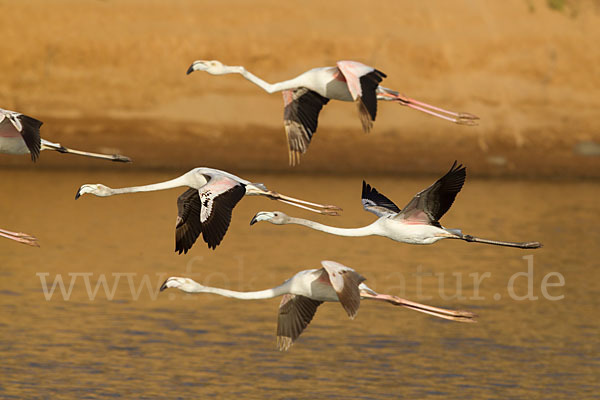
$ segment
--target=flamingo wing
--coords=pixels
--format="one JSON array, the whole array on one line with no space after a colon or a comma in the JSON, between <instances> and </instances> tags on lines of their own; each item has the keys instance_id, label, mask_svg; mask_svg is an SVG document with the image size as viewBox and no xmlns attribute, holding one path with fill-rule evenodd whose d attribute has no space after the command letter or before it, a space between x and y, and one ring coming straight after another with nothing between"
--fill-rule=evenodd
<instances>
[{"instance_id":1,"label":"flamingo wing","mask_svg":"<svg viewBox=\"0 0 600 400\"><path fill-rule=\"evenodd\" d=\"M225 235L230 223L233 209L246 193L246 189L245 185L230 178L222 176L211 176L208 182L198 190L201 205L200 214L200 220L202 228L203 240L207 243L209 248L215 249L220 243Z\"/></svg>"},{"instance_id":2,"label":"flamingo wing","mask_svg":"<svg viewBox=\"0 0 600 400\"><path fill-rule=\"evenodd\" d=\"M324 271L327 275L332 286L335 291L342 306L346 311L349 317L353 319L357 314L360 304L360 293L359 286L365 279L353 269L333 261L321 261Z\"/></svg>"},{"instance_id":3,"label":"flamingo wing","mask_svg":"<svg viewBox=\"0 0 600 400\"><path fill-rule=\"evenodd\" d=\"M358 106L359 114L364 131L369 132L372 127L372 122L376 120L377 106L377 97L376 90L380 82L388 75L372 67L353 61L339 61L336 65L346 80L350 92L354 100L358 102Z\"/></svg>"},{"instance_id":4,"label":"flamingo wing","mask_svg":"<svg viewBox=\"0 0 600 400\"><path fill-rule=\"evenodd\" d=\"M462 187L466 178L466 166L458 165L456 160L449 171L428 188L418 193L396 217L409 223L419 223L440 226L439 219L448 211Z\"/></svg>"},{"instance_id":5,"label":"flamingo wing","mask_svg":"<svg viewBox=\"0 0 600 400\"><path fill-rule=\"evenodd\" d=\"M277 330L277 348L281 351L285 351L289 349L293 343L300 335L312 320L318 307L322 302L301 295L285 294L282 299L279 308Z\"/></svg>"},{"instance_id":6,"label":"flamingo wing","mask_svg":"<svg viewBox=\"0 0 600 400\"><path fill-rule=\"evenodd\" d=\"M392 201L372 187L363 180L362 193L362 205L365 210L373 213L379 217L391 216L401 211Z\"/></svg>"},{"instance_id":7,"label":"flamingo wing","mask_svg":"<svg viewBox=\"0 0 600 400\"><path fill-rule=\"evenodd\" d=\"M299 159L300 154L305 153L311 140L313 135L317 130L319 114L323 106L327 104L329 99L320 95L313 91L303 87L295 89L283 91L284 105L284 125L288 142L290 164L294 165Z\"/></svg>"},{"instance_id":8,"label":"flamingo wing","mask_svg":"<svg viewBox=\"0 0 600 400\"><path fill-rule=\"evenodd\" d=\"M32 160L36 161L39 156L41 148L40 128L43 122L31 117L13 111L0 109L0 135L4 132L11 136L20 134L26 145L31 155ZM5 119L9 121L12 126L8 125Z\"/></svg>"},{"instance_id":9,"label":"flamingo wing","mask_svg":"<svg viewBox=\"0 0 600 400\"><path fill-rule=\"evenodd\" d=\"M176 223L176 244L175 251L179 253L186 253L193 245L202 231L202 226L200 220L200 216L201 204L198 189L190 188L180 195L177 202L178 210L178 215Z\"/></svg>"}]
</instances>

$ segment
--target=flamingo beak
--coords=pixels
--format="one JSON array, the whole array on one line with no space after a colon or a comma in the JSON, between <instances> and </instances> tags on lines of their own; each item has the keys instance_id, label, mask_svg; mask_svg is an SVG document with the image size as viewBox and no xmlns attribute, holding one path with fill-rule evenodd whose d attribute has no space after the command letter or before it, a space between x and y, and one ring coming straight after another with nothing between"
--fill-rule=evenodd
<instances>
[{"instance_id":1,"label":"flamingo beak","mask_svg":"<svg viewBox=\"0 0 600 400\"><path fill-rule=\"evenodd\" d=\"M166 280L165 281L160 288L160 290L161 292L168 288L167 285L167 283L168 279Z\"/></svg>"},{"instance_id":2,"label":"flamingo beak","mask_svg":"<svg viewBox=\"0 0 600 400\"><path fill-rule=\"evenodd\" d=\"M250 225L252 225L260 221L270 220L271 219L275 217L275 215L273 212L269 212L261 211L256 214L252 219L250 223Z\"/></svg>"},{"instance_id":3,"label":"flamingo beak","mask_svg":"<svg viewBox=\"0 0 600 400\"><path fill-rule=\"evenodd\" d=\"M194 71L206 71L208 68L208 66L204 60L196 60L191 64L186 73L188 75L192 73Z\"/></svg>"}]
</instances>

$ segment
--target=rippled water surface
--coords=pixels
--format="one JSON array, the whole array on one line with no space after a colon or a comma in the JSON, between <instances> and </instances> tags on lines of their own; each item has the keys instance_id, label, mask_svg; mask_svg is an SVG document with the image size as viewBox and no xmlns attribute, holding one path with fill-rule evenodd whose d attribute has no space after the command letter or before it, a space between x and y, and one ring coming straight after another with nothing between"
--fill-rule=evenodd
<instances>
[{"instance_id":1,"label":"rippled water surface","mask_svg":"<svg viewBox=\"0 0 600 400\"><path fill-rule=\"evenodd\" d=\"M242 398L578 398L598 396L600 363L599 312L599 185L595 182L531 182L469 180L442 223L482 237L521 241L540 240L546 247L533 251L488 246L448 240L429 246L412 246L381 238L341 238L295 226L275 226L265 222L249 227L249 221L257 211L275 210L344 227L365 226L375 218L360 207L361 177L332 177L243 175L285 194L344 207L343 217L322 217L262 198L244 198L234 211L233 221L223 243L213 252L200 241L186 256L173 253L177 196L185 189L103 198L88 196L73 200L80 184L101 182L114 187L138 185L170 179L180 172L77 172L0 170L0 227L35 234L42 244L39 250L0 238L0 355L0 397L95 398L237 397ZM453 323L400 308L364 301L356 319L350 321L338 303L321 305L312 323L288 353L275 351L276 312L280 300L242 301L207 294L191 296L173 290L157 293L158 287L167 276L188 276L206 284L238 290L258 290L277 285L300 269L317 268L321 259L334 259L358 270L376 290L443 307L467 309L479 313L479 324ZM397 179L373 176L368 181L401 206L434 179ZM44 294L61 277L66 289ZM565 285L542 288L542 283L560 284L560 273ZM528 283L528 263L532 263L532 278Z\"/></svg>"}]
</instances>

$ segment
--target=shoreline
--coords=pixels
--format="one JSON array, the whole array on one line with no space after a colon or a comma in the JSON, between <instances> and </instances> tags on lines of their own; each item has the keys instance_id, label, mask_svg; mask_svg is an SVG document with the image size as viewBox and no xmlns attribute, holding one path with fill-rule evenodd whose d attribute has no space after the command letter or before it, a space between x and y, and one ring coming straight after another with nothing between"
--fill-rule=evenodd
<instances>
[{"instance_id":1,"label":"shoreline","mask_svg":"<svg viewBox=\"0 0 600 400\"><path fill-rule=\"evenodd\" d=\"M129 156L134 162L126 168L143 169L189 169L199 166L210 166L224 170L272 173L351 175L361 174L402 175L437 175L446 170L454 160L467 165L471 176L529 179L600 179L600 156L580 154L588 148L593 155L600 146L546 131L528 134L524 143L518 145L514 138L499 135L482 134L473 130L465 131L464 135L445 134L444 130L428 132L424 129L406 130L375 129L369 134L363 133L359 127L348 129L321 127L315 135L307 153L302 156L300 165L293 168L288 166L287 146L283 126L276 128L263 126L209 125L186 121L138 119L71 118L41 117L46 122L42 128L42 137L76 149L107 153L117 153ZM0 168L36 166L92 169L122 167L115 163L44 151L37 163L33 164L28 156L0 155Z\"/></svg>"}]
</instances>

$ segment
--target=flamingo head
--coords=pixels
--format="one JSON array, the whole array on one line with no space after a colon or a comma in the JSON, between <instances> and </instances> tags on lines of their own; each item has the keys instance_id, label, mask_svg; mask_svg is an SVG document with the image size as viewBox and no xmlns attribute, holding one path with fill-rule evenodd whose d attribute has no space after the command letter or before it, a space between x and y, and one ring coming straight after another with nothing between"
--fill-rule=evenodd
<instances>
[{"instance_id":1,"label":"flamingo head","mask_svg":"<svg viewBox=\"0 0 600 400\"><path fill-rule=\"evenodd\" d=\"M256 214L251 220L250 225L252 225L260 221L267 221L273 224L277 225L281 225L285 224L290 220L289 216L282 212L278 211L269 212L261 211Z\"/></svg>"},{"instance_id":2,"label":"flamingo head","mask_svg":"<svg viewBox=\"0 0 600 400\"><path fill-rule=\"evenodd\" d=\"M192 293L200 291L204 286L201 285L193 280L189 278L179 277L168 277L161 287L159 291L164 291L165 289L172 288L176 288L185 292Z\"/></svg>"},{"instance_id":3,"label":"flamingo head","mask_svg":"<svg viewBox=\"0 0 600 400\"><path fill-rule=\"evenodd\" d=\"M220 62L216 60L195 60L188 69L187 72L188 75L194 71L204 71L210 74L215 75L220 75L224 74L231 73L231 70L227 68Z\"/></svg>"},{"instance_id":4,"label":"flamingo head","mask_svg":"<svg viewBox=\"0 0 600 400\"><path fill-rule=\"evenodd\" d=\"M81 196L87 193L93 194L100 197L105 197L111 195L111 189L105 185L99 184L85 184L80 187L76 194L75 199L77 199Z\"/></svg>"}]
</instances>

